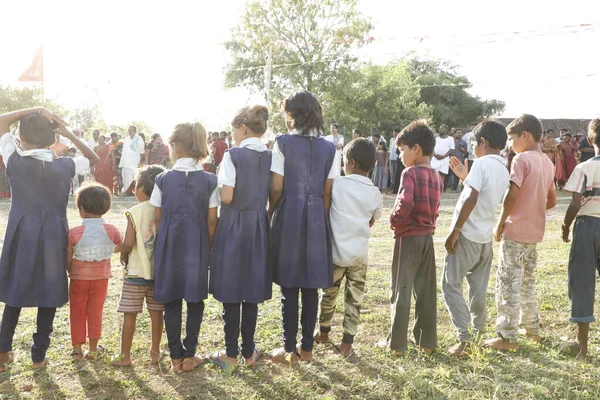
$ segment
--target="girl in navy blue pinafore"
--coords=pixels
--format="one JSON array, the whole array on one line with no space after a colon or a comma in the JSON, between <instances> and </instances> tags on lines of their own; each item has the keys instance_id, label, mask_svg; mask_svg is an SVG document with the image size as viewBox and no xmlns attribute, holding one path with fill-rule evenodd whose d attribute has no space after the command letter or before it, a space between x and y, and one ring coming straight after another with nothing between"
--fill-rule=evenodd
<instances>
[{"instance_id":1,"label":"girl in navy blue pinafore","mask_svg":"<svg viewBox=\"0 0 600 400\"><path fill-rule=\"evenodd\" d=\"M46 149L55 142L55 130L73 142L90 161L93 166L99 159L90 148L66 129L64 121L47 109L37 108L0 115L0 151L6 163L12 194L12 199L0 263L0 302L5 303L0 330L0 372L6 371L6 364L13 361L12 348L13 338L22 307L38 307L37 328L33 336L31 355L34 368L44 368L56 309L68 302L67 264L68 226L66 212L72 179L76 173L75 163L69 158L55 158L55 152ZM19 120L19 145L8 131L11 124Z\"/></svg>"},{"instance_id":2,"label":"girl in navy blue pinafore","mask_svg":"<svg viewBox=\"0 0 600 400\"><path fill-rule=\"evenodd\" d=\"M270 192L270 210L272 214L271 246L275 282L281 286L284 347L270 352L270 358L275 361L295 363L300 359L307 362L312 361L313 338L318 306L318 289L330 287L333 282L333 268L329 218L329 211L333 178L340 172L341 164L334 145L321 137L323 119L321 107L316 97L311 92L301 91L291 95L284 103L286 123L292 134L279 136L274 146L271 170L273 174ZM302 313L301 317L302 333L301 346L296 347L298 326L298 297L300 291L302 295Z\"/></svg>"},{"instance_id":3,"label":"girl in navy blue pinafore","mask_svg":"<svg viewBox=\"0 0 600 400\"><path fill-rule=\"evenodd\" d=\"M164 304L164 318L170 354L174 371L190 371L203 363L205 359L195 355L204 308L204 302L208 294L208 275L209 253L217 222L217 209L219 201L216 175L202 171L202 160L208 156L206 131L200 123L185 123L177 125L169 140L171 148L172 158L175 162L173 169L157 176L150 202L156 208L157 234L155 249L155 265L154 300ZM182 343L181 336L182 314L182 299L187 302L186 336Z\"/></svg>"},{"instance_id":4,"label":"girl in navy blue pinafore","mask_svg":"<svg viewBox=\"0 0 600 400\"><path fill-rule=\"evenodd\" d=\"M239 146L228 150L220 164L219 177L221 204L219 221L212 254L213 260L211 267L211 292L215 299L223 303L223 313L226 351L216 351L209 356L212 362L222 367L238 364L238 339L240 332L240 306L241 308L241 332L242 338L241 351L247 366L255 365L261 353L255 347L254 338L259 304L271 298L272 286L272 275L269 244L269 227L267 209L270 181L271 153L266 147L261 138L267 129L268 109L263 106L246 107L239 111L231 123L235 142Z\"/></svg>"}]
</instances>

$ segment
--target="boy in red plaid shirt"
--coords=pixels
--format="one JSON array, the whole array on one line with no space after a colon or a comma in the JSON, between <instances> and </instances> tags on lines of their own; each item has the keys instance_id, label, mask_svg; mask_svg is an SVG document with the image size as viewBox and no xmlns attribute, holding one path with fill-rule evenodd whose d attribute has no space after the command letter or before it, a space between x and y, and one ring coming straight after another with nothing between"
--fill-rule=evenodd
<instances>
[{"instance_id":1,"label":"boy in red plaid shirt","mask_svg":"<svg viewBox=\"0 0 600 400\"><path fill-rule=\"evenodd\" d=\"M401 174L400 188L394 209L390 219L391 226L396 240L392 265L391 328L387 340L380 345L388 347L398 355L402 355L407 349L407 334L412 294L413 290L416 298L415 311L415 322L413 330L415 342L423 351L430 353L437 345L436 320L436 271L433 238L443 187L443 182L439 175L431 166L430 161L435 145L435 135L423 120L411 122L397 137L396 144L401 151L401 159L406 168Z\"/></svg>"}]
</instances>

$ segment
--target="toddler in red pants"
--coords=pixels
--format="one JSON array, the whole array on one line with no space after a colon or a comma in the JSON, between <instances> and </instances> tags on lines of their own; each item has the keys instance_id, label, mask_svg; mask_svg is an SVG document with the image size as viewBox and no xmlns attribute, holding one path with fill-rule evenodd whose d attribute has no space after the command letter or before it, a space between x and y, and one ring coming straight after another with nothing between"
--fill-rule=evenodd
<instances>
[{"instance_id":1,"label":"toddler in red pants","mask_svg":"<svg viewBox=\"0 0 600 400\"><path fill-rule=\"evenodd\" d=\"M70 290L69 288L71 338L73 349L71 356L76 362L84 358L95 359L98 349L98 342L101 336L102 324L102 313L108 289L108 280L111 276L111 254L120 252L122 236L118 228L111 224L106 224L102 216L111 209L111 194L103 185L93 184L79 189L76 196L76 204L83 220L81 225L70 230L68 234L68 269L70 280ZM89 350L85 355L81 346L86 343L86 321L89 341Z\"/></svg>"}]
</instances>

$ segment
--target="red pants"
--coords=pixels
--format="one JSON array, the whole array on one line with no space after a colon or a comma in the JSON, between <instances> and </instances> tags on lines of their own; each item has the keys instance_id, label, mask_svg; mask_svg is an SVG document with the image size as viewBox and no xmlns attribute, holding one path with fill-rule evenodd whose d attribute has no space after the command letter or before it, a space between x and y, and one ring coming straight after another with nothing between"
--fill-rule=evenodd
<instances>
[{"instance_id":1,"label":"red pants","mask_svg":"<svg viewBox=\"0 0 600 400\"><path fill-rule=\"evenodd\" d=\"M90 339L100 339L102 327L102 313L108 289L108 279L103 279L99 280L70 280L70 317L71 339L73 345L86 343L86 320L87 322L87 334Z\"/></svg>"}]
</instances>

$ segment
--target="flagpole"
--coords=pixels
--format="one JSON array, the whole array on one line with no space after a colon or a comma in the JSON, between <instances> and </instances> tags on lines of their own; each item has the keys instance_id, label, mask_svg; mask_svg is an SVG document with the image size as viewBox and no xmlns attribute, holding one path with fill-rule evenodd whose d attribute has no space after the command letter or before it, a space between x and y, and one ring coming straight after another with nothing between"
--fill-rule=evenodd
<instances>
[{"instance_id":1,"label":"flagpole","mask_svg":"<svg viewBox=\"0 0 600 400\"><path fill-rule=\"evenodd\" d=\"M45 85L44 80L45 76L44 55L44 46L42 41L41 50L42 54L41 83L42 94L41 98L42 104L40 105L44 106L45 98Z\"/></svg>"}]
</instances>

